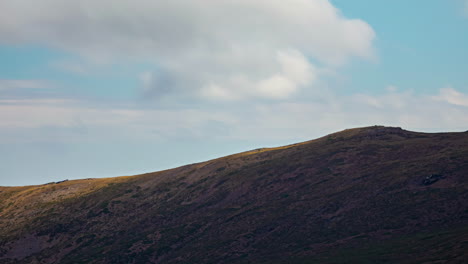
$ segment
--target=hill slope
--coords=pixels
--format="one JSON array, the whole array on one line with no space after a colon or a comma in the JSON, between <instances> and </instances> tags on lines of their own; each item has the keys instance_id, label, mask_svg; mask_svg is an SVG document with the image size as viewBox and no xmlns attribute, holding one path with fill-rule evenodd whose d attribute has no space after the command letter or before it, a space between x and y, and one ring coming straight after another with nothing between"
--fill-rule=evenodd
<instances>
[{"instance_id":1,"label":"hill slope","mask_svg":"<svg viewBox=\"0 0 468 264\"><path fill-rule=\"evenodd\" d=\"M16 187L0 187L0 263L293 263L421 263L425 262L444 263L460 263L468 261L468 133L444 133L430 134L405 131L399 128L369 127L342 131L316 140L279 148L256 150L174 169L130 177L69 181L38 186Z\"/></svg>"}]
</instances>

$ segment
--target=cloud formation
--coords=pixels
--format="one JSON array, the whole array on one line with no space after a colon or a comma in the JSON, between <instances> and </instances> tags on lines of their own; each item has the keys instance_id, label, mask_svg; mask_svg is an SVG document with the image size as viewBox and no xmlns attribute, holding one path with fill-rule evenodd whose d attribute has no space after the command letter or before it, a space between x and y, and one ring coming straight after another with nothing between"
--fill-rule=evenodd
<instances>
[{"instance_id":1,"label":"cloud formation","mask_svg":"<svg viewBox=\"0 0 468 264\"><path fill-rule=\"evenodd\" d=\"M35 43L79 54L95 62L110 62L121 59L149 62L156 67L145 72L144 85L155 96L160 96L159 91L178 93L188 93L216 100L220 99L229 100L255 98L280 99L290 97L303 87L310 87L318 77L316 67L336 67L345 63L353 57L370 58L374 56L372 44L375 34L371 27L362 20L345 18L328 0L291 0L286 4L280 0L208 0L204 1L190 0L157 1L149 0L106 0L96 1L88 0L65 2L58 0L29 1L25 0L6 0L1 2L0 19L0 42L7 44Z\"/></svg>"},{"instance_id":2,"label":"cloud formation","mask_svg":"<svg viewBox=\"0 0 468 264\"><path fill-rule=\"evenodd\" d=\"M449 104L463 106L467 106L468 108L468 95L466 95L450 87L447 87L440 90L440 95L433 97L437 100L448 102Z\"/></svg>"},{"instance_id":3,"label":"cloud formation","mask_svg":"<svg viewBox=\"0 0 468 264\"><path fill-rule=\"evenodd\" d=\"M460 92L452 88L442 88L437 95L416 95L409 91L389 91L377 96L361 95L334 96L322 101L305 103L295 102L260 103L253 105L247 105L241 109L229 106L213 111L209 109L141 109L121 106L103 107L76 100L39 99L27 100L0 100L0 137L9 141L21 141L25 131L40 131L27 140L57 140L61 137L49 138L52 130L58 130L66 140L93 140L97 142L113 140L153 140L158 138L168 141L179 138L226 139L259 141L266 139L295 141L308 139L346 128L373 125L385 125L400 126L406 129L421 131L436 131L442 128L448 131L467 129L459 126L468 123L468 94ZM75 131L87 131L88 135L79 135ZM7 131L16 131L7 137L3 136ZM43 128L49 128L46 133L41 133Z\"/></svg>"},{"instance_id":4,"label":"cloud formation","mask_svg":"<svg viewBox=\"0 0 468 264\"><path fill-rule=\"evenodd\" d=\"M27 89L40 89L49 88L53 86L51 82L43 80L28 80L8 79L0 79L0 91L10 90Z\"/></svg>"}]
</instances>

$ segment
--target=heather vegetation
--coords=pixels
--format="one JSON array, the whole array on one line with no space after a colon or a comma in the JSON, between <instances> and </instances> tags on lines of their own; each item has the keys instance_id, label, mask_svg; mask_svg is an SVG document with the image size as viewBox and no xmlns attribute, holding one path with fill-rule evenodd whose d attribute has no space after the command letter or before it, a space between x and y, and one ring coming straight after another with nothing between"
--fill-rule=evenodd
<instances>
[{"instance_id":1,"label":"heather vegetation","mask_svg":"<svg viewBox=\"0 0 468 264\"><path fill-rule=\"evenodd\" d=\"M68 181L38 186L0 188L0 263L270 263L462 263L468 260L466 240L468 236L468 133L420 133L385 127L369 127L342 131L316 140L278 148L255 150L170 170L128 177Z\"/></svg>"}]
</instances>

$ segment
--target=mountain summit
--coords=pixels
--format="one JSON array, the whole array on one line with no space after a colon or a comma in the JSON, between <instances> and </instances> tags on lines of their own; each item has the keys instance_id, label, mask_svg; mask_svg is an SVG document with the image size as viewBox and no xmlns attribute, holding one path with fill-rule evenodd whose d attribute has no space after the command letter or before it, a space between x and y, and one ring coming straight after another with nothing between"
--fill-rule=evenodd
<instances>
[{"instance_id":1,"label":"mountain summit","mask_svg":"<svg viewBox=\"0 0 468 264\"><path fill-rule=\"evenodd\" d=\"M128 177L76 180L22 187L0 187L0 263L383 263L468 263L468 133L418 133L397 128L376 126L346 130L314 140L283 147L259 149L169 170Z\"/></svg>"}]
</instances>

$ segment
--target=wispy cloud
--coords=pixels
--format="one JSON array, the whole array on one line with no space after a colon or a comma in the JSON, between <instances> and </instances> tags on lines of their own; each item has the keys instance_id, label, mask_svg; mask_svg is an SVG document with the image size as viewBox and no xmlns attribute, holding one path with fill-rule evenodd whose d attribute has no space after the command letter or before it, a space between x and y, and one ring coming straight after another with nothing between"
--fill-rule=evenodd
<instances>
[{"instance_id":1,"label":"wispy cloud","mask_svg":"<svg viewBox=\"0 0 468 264\"><path fill-rule=\"evenodd\" d=\"M29 89L39 89L50 88L54 86L52 82L44 80L24 80L4 79L0 79L0 91L5 90Z\"/></svg>"},{"instance_id":2,"label":"wispy cloud","mask_svg":"<svg viewBox=\"0 0 468 264\"><path fill-rule=\"evenodd\" d=\"M4 131L18 131L17 135L25 135L20 131L42 131L43 127L56 128L86 128L87 134L80 140L93 140L97 141L122 140L141 141L159 139L169 140L179 137L189 139L194 137L209 140L215 138L253 140L275 139L288 140L308 139L345 128L378 124L400 126L409 129L428 131L438 129L455 130L468 123L468 95L451 88L443 88L435 95L418 95L408 91L397 91L393 90L374 96L361 94L344 96L332 96L316 102L261 103L240 107L226 105L221 108L212 109L208 106L196 109L190 108L142 109L129 106L110 106L104 107L89 102L64 100L0 100L0 128ZM49 138L50 128L45 134L34 133L33 139ZM78 138L73 130L57 130L63 133L73 133L62 138ZM13 140L15 132L7 140ZM224 133L219 133L221 128Z\"/></svg>"},{"instance_id":3,"label":"wispy cloud","mask_svg":"<svg viewBox=\"0 0 468 264\"><path fill-rule=\"evenodd\" d=\"M68 60L58 60L60 61L56 61L50 62L50 67L54 68L61 71L81 75L88 75L93 67L89 66L91 65L86 65L85 63Z\"/></svg>"},{"instance_id":4,"label":"wispy cloud","mask_svg":"<svg viewBox=\"0 0 468 264\"><path fill-rule=\"evenodd\" d=\"M45 100L51 100L50 96L51 97L55 97L57 95L51 95L57 91L58 91L59 85L56 83L48 80L20 79L0 79L0 104L4 104L7 102L11 103L16 100L21 100L36 99L41 98Z\"/></svg>"},{"instance_id":5,"label":"wispy cloud","mask_svg":"<svg viewBox=\"0 0 468 264\"><path fill-rule=\"evenodd\" d=\"M468 108L468 95L462 93L450 87L446 87L446 88L441 89L439 95L435 96L434 99L442 101L444 101L450 104L462 106L467 106Z\"/></svg>"}]
</instances>

